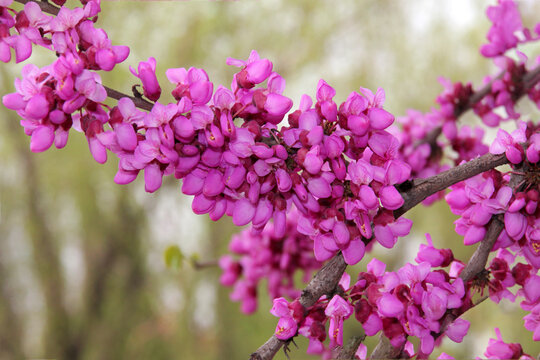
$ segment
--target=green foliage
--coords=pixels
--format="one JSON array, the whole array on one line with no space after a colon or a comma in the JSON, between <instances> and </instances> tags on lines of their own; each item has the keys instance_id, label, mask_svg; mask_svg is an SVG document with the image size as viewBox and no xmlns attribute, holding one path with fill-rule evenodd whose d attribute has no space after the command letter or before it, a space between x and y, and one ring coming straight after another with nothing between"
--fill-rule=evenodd
<instances>
[{"instance_id":1,"label":"green foliage","mask_svg":"<svg viewBox=\"0 0 540 360\"><path fill-rule=\"evenodd\" d=\"M178 270L182 267L184 259L184 255L180 249L177 245L171 245L166 248L166 249L163 254L165 263L168 268L174 270Z\"/></svg>"}]
</instances>

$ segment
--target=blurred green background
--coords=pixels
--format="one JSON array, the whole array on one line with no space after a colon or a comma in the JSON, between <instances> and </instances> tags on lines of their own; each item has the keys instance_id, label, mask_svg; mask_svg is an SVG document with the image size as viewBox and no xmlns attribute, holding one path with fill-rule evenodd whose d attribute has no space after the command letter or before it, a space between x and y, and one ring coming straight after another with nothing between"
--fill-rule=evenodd
<instances>
[{"instance_id":1,"label":"blurred green background","mask_svg":"<svg viewBox=\"0 0 540 360\"><path fill-rule=\"evenodd\" d=\"M177 245L187 257L195 255L202 260L214 260L226 252L230 236L235 230L228 218L216 223L191 213L190 200L182 195L178 183L170 178L156 194L146 194L141 179L124 187L112 182L117 167L114 157L105 165L98 165L91 157L84 137L72 130L67 148L33 155L15 113L0 108L0 148L0 359L44 358L75 359L245 359L273 333L277 319L269 314L270 302L261 288L258 314L246 316L228 298L230 290L219 286L219 268L195 270L188 263L175 270L167 268L162 255L168 246ZM365 1L351 0L328 1L312 0L253 0L232 2L197 1L147 2L103 2L98 25L107 31L114 44L131 46L131 56L112 73L102 73L104 84L127 93L136 82L127 69L153 55L158 61L158 75L167 98L167 81L164 74L167 67L204 67L214 83L229 86L235 69L224 64L227 57L246 59L253 48L274 62L274 68L288 81L285 93L297 102L303 93L314 96L318 79L323 78L337 89L337 102L359 87L386 89L386 109L400 116L410 107L428 112L441 88L436 78L442 75L454 81L469 80L478 85L484 75L497 72L490 62L480 57L478 50L490 25L483 12L489 2L464 0L414 1L384 0ZM522 328L522 312L517 304L502 302L499 306L488 301L464 316L472 322L471 334L461 345L445 340L441 349L459 358L481 355L495 326L501 327L505 341L522 342L533 356L537 352L530 333ZM453 216L443 202L426 209L416 209L408 214L415 222L412 233L391 252L377 247L373 253L388 262L391 271L414 259L414 255L426 232L431 233L436 247L451 247L465 262L473 249L462 246L462 239L453 232ZM11 64L0 66L2 95L14 91L13 82L23 66ZM540 12L537 1L520 1L529 25ZM54 59L46 51L35 51L30 61L42 66ZM305 359L306 340L299 338L299 350L293 349L291 359ZM345 329L345 338L359 333L361 326L350 320ZM347 270L353 277L365 264ZM526 50L538 55L538 47ZM275 359L286 359L281 351Z\"/></svg>"}]
</instances>

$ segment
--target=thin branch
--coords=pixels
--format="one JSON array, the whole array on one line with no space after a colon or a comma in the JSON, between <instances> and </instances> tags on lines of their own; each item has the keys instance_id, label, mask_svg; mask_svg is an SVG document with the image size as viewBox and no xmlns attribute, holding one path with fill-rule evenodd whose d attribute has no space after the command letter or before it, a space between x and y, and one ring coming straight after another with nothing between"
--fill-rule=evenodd
<instances>
[{"instance_id":1,"label":"thin branch","mask_svg":"<svg viewBox=\"0 0 540 360\"><path fill-rule=\"evenodd\" d=\"M491 93L493 82L502 78L505 73L504 71L494 79L472 94L469 98L467 103L460 107L455 109L454 114L454 118L457 119L469 110L471 109L487 95ZM525 74L521 80L523 87L521 92L515 95L513 99L515 103L540 81L540 65L525 73ZM433 129L422 139L418 141L418 145L426 143L430 144L432 147L436 146L436 140L442 132L442 127L438 126Z\"/></svg>"},{"instance_id":2,"label":"thin branch","mask_svg":"<svg viewBox=\"0 0 540 360\"><path fill-rule=\"evenodd\" d=\"M451 169L426 179L416 179L412 181L412 187L404 191L400 192L405 201L404 205L400 208L394 211L394 216L398 218L409 210L428 197L438 192L447 188L452 185L469 178L509 162L504 155L494 155L489 153Z\"/></svg>"},{"instance_id":3,"label":"thin branch","mask_svg":"<svg viewBox=\"0 0 540 360\"><path fill-rule=\"evenodd\" d=\"M139 108L144 110L151 111L154 105L153 103L139 97L130 96L128 95L113 89L106 86L103 86L106 90L108 97L118 100L125 97L130 98L133 102L135 106Z\"/></svg>"},{"instance_id":4,"label":"thin branch","mask_svg":"<svg viewBox=\"0 0 540 360\"><path fill-rule=\"evenodd\" d=\"M492 248L500 234L504 228L504 218L500 215L492 217L491 223L489 224L488 229L484 238L471 257L465 268L461 271L460 277L465 282L472 280L484 269Z\"/></svg>"},{"instance_id":5,"label":"thin branch","mask_svg":"<svg viewBox=\"0 0 540 360\"><path fill-rule=\"evenodd\" d=\"M57 15L59 13L60 9L60 8L49 3L44 1L23 0L15 0L15 2L20 2L18 3L25 4L30 2L34 2L38 4L43 12L53 15Z\"/></svg>"},{"instance_id":6,"label":"thin branch","mask_svg":"<svg viewBox=\"0 0 540 360\"><path fill-rule=\"evenodd\" d=\"M400 358L404 347L404 345L398 348L396 348L391 344L389 339L381 333L380 336L379 341L377 345L369 358L372 359L395 359Z\"/></svg>"},{"instance_id":7,"label":"thin branch","mask_svg":"<svg viewBox=\"0 0 540 360\"><path fill-rule=\"evenodd\" d=\"M312 279L303 291L298 301L305 307L311 307L322 295L332 293L336 287L341 277L347 266L342 255L340 251L327 263L319 271ZM279 350L287 341L277 339L273 334L266 343L257 349L257 351L251 354L251 360L267 360L272 359Z\"/></svg>"},{"instance_id":8,"label":"thin branch","mask_svg":"<svg viewBox=\"0 0 540 360\"><path fill-rule=\"evenodd\" d=\"M355 336L351 337L346 345L341 348L341 349L335 358L337 359L346 360L355 359L355 355L360 345L366 337L366 335L364 334L360 336Z\"/></svg>"}]
</instances>

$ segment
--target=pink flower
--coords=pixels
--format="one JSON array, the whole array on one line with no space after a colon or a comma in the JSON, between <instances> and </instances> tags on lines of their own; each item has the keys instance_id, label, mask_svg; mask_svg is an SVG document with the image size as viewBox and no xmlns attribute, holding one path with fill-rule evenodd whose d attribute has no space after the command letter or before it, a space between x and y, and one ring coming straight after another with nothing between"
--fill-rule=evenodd
<instances>
[{"instance_id":1,"label":"pink flower","mask_svg":"<svg viewBox=\"0 0 540 360\"><path fill-rule=\"evenodd\" d=\"M447 303L448 299L446 291L442 290L441 288L435 287L431 291L423 293L422 302L422 308L428 319L433 320L439 320L443 316L447 309Z\"/></svg>"},{"instance_id":2,"label":"pink flower","mask_svg":"<svg viewBox=\"0 0 540 360\"><path fill-rule=\"evenodd\" d=\"M412 221L408 219L402 218L398 218L395 222L387 224L386 226L380 225L374 225L374 231L375 239L383 246L387 248L392 248L395 244L397 242L397 238L408 235L412 226Z\"/></svg>"},{"instance_id":3,"label":"pink flower","mask_svg":"<svg viewBox=\"0 0 540 360\"><path fill-rule=\"evenodd\" d=\"M397 317L404 312L404 306L402 302L395 296L391 294L385 294L380 297L377 301L378 312L387 317Z\"/></svg>"},{"instance_id":4,"label":"pink flower","mask_svg":"<svg viewBox=\"0 0 540 360\"><path fill-rule=\"evenodd\" d=\"M517 4L513 1L509 0L500 0L498 5L488 7L487 11L487 15L493 24L487 35L489 43L482 46L480 51L484 57L494 57L504 54L507 50L517 46L518 42L518 38L514 34L523 29L523 27L520 14L517 8Z\"/></svg>"},{"instance_id":5,"label":"pink flower","mask_svg":"<svg viewBox=\"0 0 540 360\"><path fill-rule=\"evenodd\" d=\"M470 322L466 320L459 318L453 322L449 325L445 333L449 338L455 342L460 343L461 343L464 337L467 333L469 329L470 325Z\"/></svg>"},{"instance_id":6,"label":"pink flower","mask_svg":"<svg viewBox=\"0 0 540 360\"><path fill-rule=\"evenodd\" d=\"M527 127L526 123L520 122L518 130L513 131L511 135L503 129L498 130L496 138L490 147L490 153L495 154L500 154L504 153L510 162L514 164L519 164L523 159L523 147L519 144L526 142L525 131Z\"/></svg>"},{"instance_id":7,"label":"pink flower","mask_svg":"<svg viewBox=\"0 0 540 360\"><path fill-rule=\"evenodd\" d=\"M195 105L202 105L207 103L211 99L213 88L213 84L209 80L207 73L203 69L193 68L193 67L188 70L184 68L172 69L168 69L166 72L167 79L177 87L172 91L172 95L179 101L182 97L187 96ZM221 106L220 107L224 105L223 100L215 105ZM217 91L213 102L216 102L216 95L219 99L219 94ZM231 98L229 102L234 101Z\"/></svg>"},{"instance_id":8,"label":"pink flower","mask_svg":"<svg viewBox=\"0 0 540 360\"><path fill-rule=\"evenodd\" d=\"M429 234L426 234L428 245L421 244L415 260L418 264L419 263L426 261L430 263L432 267L445 267L449 265L453 260L453 254L451 249L436 249L433 245L431 237Z\"/></svg>"},{"instance_id":9,"label":"pink flower","mask_svg":"<svg viewBox=\"0 0 540 360\"><path fill-rule=\"evenodd\" d=\"M526 153L528 161L532 163L538 163L540 160L540 133L536 133L531 136L529 140L529 146L527 149Z\"/></svg>"},{"instance_id":10,"label":"pink flower","mask_svg":"<svg viewBox=\"0 0 540 360\"><path fill-rule=\"evenodd\" d=\"M485 357L489 359L518 359L524 353L520 344L512 343L506 344L502 339L501 333L499 329L495 327L495 332L497 336L497 340L493 339L489 339L488 346L484 354Z\"/></svg>"},{"instance_id":11,"label":"pink flower","mask_svg":"<svg viewBox=\"0 0 540 360\"><path fill-rule=\"evenodd\" d=\"M331 340L330 347L332 348L336 345L343 346L343 321L349 317L353 312L354 308L348 302L338 295L334 295L328 304L325 310L325 314L330 317L329 335Z\"/></svg>"},{"instance_id":12,"label":"pink flower","mask_svg":"<svg viewBox=\"0 0 540 360\"><path fill-rule=\"evenodd\" d=\"M227 64L233 66L242 67L242 70L234 76L237 82L242 88L250 89L257 84L261 83L269 77L272 72L273 64L267 59L260 59L259 54L253 49L247 61L230 58L227 59Z\"/></svg>"},{"instance_id":13,"label":"pink flower","mask_svg":"<svg viewBox=\"0 0 540 360\"><path fill-rule=\"evenodd\" d=\"M145 62L140 62L138 66L138 72L132 67L130 65L130 72L137 77L142 81L144 93L145 96L152 101L157 101L161 94L161 89L158 82L156 75L156 62L155 58L151 57Z\"/></svg>"},{"instance_id":14,"label":"pink flower","mask_svg":"<svg viewBox=\"0 0 540 360\"><path fill-rule=\"evenodd\" d=\"M533 332L533 340L536 341L540 341L540 304L536 304L529 314L524 317L524 325L526 329Z\"/></svg>"}]
</instances>

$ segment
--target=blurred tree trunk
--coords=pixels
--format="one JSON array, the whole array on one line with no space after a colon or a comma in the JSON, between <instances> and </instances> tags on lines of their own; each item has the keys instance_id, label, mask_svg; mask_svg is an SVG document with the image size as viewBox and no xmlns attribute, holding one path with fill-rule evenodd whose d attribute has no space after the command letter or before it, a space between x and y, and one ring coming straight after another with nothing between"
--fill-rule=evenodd
<instances>
[{"instance_id":1,"label":"blurred tree trunk","mask_svg":"<svg viewBox=\"0 0 540 360\"><path fill-rule=\"evenodd\" d=\"M20 187L24 190L19 193L22 197L21 202L25 204L25 227L32 246L33 269L44 298L45 306L44 351L44 355L68 359L76 359L80 349L72 340L69 323L69 317L64 302L64 282L61 265L59 258L59 245L52 232L48 223L46 206L42 200L43 188L37 168L35 159L25 145L25 141L16 142L15 154L17 161L21 166L22 172ZM14 118L10 118L7 127L11 137L17 138L21 136L18 121Z\"/></svg>"},{"instance_id":2,"label":"blurred tree trunk","mask_svg":"<svg viewBox=\"0 0 540 360\"><path fill-rule=\"evenodd\" d=\"M7 279L9 279L9 272L7 270L2 257L2 252L0 249L0 324L9 324L9 326L0 326L0 359L22 359L25 357L23 353L21 331L21 320L15 311L14 300L15 300L14 295L10 289ZM3 227L0 227L0 237L4 237L5 233Z\"/></svg>"}]
</instances>

